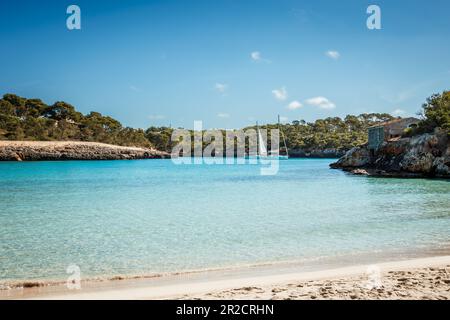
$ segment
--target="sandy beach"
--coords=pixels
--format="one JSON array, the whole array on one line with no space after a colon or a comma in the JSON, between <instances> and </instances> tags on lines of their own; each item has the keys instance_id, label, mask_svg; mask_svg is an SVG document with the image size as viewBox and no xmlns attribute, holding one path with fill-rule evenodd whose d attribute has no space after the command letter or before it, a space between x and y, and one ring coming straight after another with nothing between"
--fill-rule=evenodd
<instances>
[{"instance_id":1,"label":"sandy beach","mask_svg":"<svg viewBox=\"0 0 450 320\"><path fill-rule=\"evenodd\" d=\"M450 300L450 264L444 264L439 266L420 268L404 268L396 271L387 269L381 272L378 284L376 278L370 278L374 273L344 276L336 278L330 275L328 279L291 282L290 283L264 286L249 286L219 291L214 291L202 294L181 297L187 299L227 299L233 299L296 300L380 300Z\"/></svg>"},{"instance_id":2,"label":"sandy beach","mask_svg":"<svg viewBox=\"0 0 450 320\"><path fill-rule=\"evenodd\" d=\"M265 299L333 299L346 300L369 299L423 299L446 300L450 299L450 256L441 256L402 261L391 262L369 265L361 265L318 271L267 275L263 276L226 276L218 274L214 276L202 277L189 276L168 278L161 281L152 282L141 280L108 281L107 283L83 286L82 290L76 291L66 289L62 286L55 288L30 288L0 291L0 299L68 299L72 300L105 299L246 299L254 300Z\"/></svg>"}]
</instances>

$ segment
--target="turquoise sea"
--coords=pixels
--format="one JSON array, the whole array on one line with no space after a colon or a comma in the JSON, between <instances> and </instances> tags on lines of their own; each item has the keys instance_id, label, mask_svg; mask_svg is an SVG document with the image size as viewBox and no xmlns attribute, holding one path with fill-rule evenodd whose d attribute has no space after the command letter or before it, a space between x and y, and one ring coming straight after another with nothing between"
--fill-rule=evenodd
<instances>
[{"instance_id":1,"label":"turquoise sea","mask_svg":"<svg viewBox=\"0 0 450 320\"><path fill-rule=\"evenodd\" d=\"M261 176L259 165L174 165L170 160L51 162L0 163L0 281L39 279L66 279L67 266L74 264L80 266L83 277L133 275L288 262L305 263L322 259L346 257L374 256L381 253L396 260L416 254L448 249L450 242L450 184L447 180L374 178L350 175L327 167L332 160L312 159L280 161L279 174L272 176Z\"/></svg>"}]
</instances>

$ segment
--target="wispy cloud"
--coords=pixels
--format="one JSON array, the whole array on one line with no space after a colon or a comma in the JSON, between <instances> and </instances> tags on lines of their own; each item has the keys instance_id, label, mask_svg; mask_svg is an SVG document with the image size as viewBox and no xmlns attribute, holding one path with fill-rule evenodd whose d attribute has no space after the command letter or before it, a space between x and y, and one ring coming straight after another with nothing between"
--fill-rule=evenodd
<instances>
[{"instance_id":1,"label":"wispy cloud","mask_svg":"<svg viewBox=\"0 0 450 320\"><path fill-rule=\"evenodd\" d=\"M393 94L385 94L380 96L380 98L392 104L399 104L404 102L410 99L416 94L415 90L404 90L406 91L397 92Z\"/></svg>"},{"instance_id":2,"label":"wispy cloud","mask_svg":"<svg viewBox=\"0 0 450 320\"><path fill-rule=\"evenodd\" d=\"M385 101L391 103L394 107L400 104L405 102L410 101L421 96L425 92L434 92L435 88L448 83L448 76L445 71L434 75L432 79L426 79L423 81L413 84L411 84L407 87L402 89L386 88L385 90L391 91L380 95L380 98Z\"/></svg>"},{"instance_id":3,"label":"wispy cloud","mask_svg":"<svg viewBox=\"0 0 450 320\"><path fill-rule=\"evenodd\" d=\"M396 109L390 113L394 116L402 116L406 115L407 112L404 110L400 109Z\"/></svg>"},{"instance_id":4,"label":"wispy cloud","mask_svg":"<svg viewBox=\"0 0 450 320\"><path fill-rule=\"evenodd\" d=\"M417 97L422 91L427 90L431 90L438 82L426 80L425 81L413 85L403 90L398 90L392 93L385 93L380 96L381 99L390 103L394 105L394 106L411 100L412 99Z\"/></svg>"},{"instance_id":5,"label":"wispy cloud","mask_svg":"<svg viewBox=\"0 0 450 320\"><path fill-rule=\"evenodd\" d=\"M218 112L217 117L222 118L228 118L231 116L227 113L219 113Z\"/></svg>"},{"instance_id":6,"label":"wispy cloud","mask_svg":"<svg viewBox=\"0 0 450 320\"><path fill-rule=\"evenodd\" d=\"M295 110L301 108L303 106L299 101L295 100L288 104L287 109L291 110Z\"/></svg>"},{"instance_id":7,"label":"wispy cloud","mask_svg":"<svg viewBox=\"0 0 450 320\"><path fill-rule=\"evenodd\" d=\"M308 99L306 101L307 104L313 106L323 109L328 110L334 109L336 106L335 104L326 98L321 96L317 97L316 97Z\"/></svg>"},{"instance_id":8,"label":"wispy cloud","mask_svg":"<svg viewBox=\"0 0 450 320\"><path fill-rule=\"evenodd\" d=\"M214 87L216 91L222 94L225 94L228 89L229 86L227 84L217 83L216 83Z\"/></svg>"},{"instance_id":9,"label":"wispy cloud","mask_svg":"<svg viewBox=\"0 0 450 320\"><path fill-rule=\"evenodd\" d=\"M287 99L288 95L287 91L285 87L281 87L283 88L277 89L272 90L272 93L277 100L283 101Z\"/></svg>"},{"instance_id":10,"label":"wispy cloud","mask_svg":"<svg viewBox=\"0 0 450 320\"><path fill-rule=\"evenodd\" d=\"M130 85L129 88L131 91L137 92L141 92L141 90L137 87L133 85Z\"/></svg>"},{"instance_id":11,"label":"wispy cloud","mask_svg":"<svg viewBox=\"0 0 450 320\"><path fill-rule=\"evenodd\" d=\"M309 21L310 19L310 15L311 13L303 9L299 9L295 8L291 10L290 13L296 20L302 23L305 23Z\"/></svg>"},{"instance_id":12,"label":"wispy cloud","mask_svg":"<svg viewBox=\"0 0 450 320\"><path fill-rule=\"evenodd\" d=\"M147 117L151 120L160 120L165 119L165 116L163 115L150 115Z\"/></svg>"},{"instance_id":13,"label":"wispy cloud","mask_svg":"<svg viewBox=\"0 0 450 320\"><path fill-rule=\"evenodd\" d=\"M336 60L340 58L340 53L338 51L330 50L331 51L327 51L326 54L329 58Z\"/></svg>"}]
</instances>

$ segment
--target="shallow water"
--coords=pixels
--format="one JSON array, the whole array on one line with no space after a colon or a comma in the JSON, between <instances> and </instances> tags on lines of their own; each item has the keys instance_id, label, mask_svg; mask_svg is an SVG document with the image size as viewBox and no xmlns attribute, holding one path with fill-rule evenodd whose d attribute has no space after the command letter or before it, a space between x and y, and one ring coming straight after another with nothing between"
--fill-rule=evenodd
<instances>
[{"instance_id":1,"label":"shallow water","mask_svg":"<svg viewBox=\"0 0 450 320\"><path fill-rule=\"evenodd\" d=\"M327 168L331 160L315 159L294 159L280 162L280 172L274 176L261 176L258 165L175 165L169 160L0 163L0 280L49 279L66 279L66 267L73 264L80 266L83 276L97 276L147 274L290 261L305 261L382 253L406 257L412 252L448 247L450 240L450 184L448 180L371 178L351 175Z\"/></svg>"}]
</instances>

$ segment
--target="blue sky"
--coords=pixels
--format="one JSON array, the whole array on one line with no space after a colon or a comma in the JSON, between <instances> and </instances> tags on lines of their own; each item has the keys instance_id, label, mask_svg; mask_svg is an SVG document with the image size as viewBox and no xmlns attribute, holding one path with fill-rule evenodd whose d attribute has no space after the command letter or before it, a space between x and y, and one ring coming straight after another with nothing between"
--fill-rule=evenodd
<instances>
[{"instance_id":1,"label":"blue sky","mask_svg":"<svg viewBox=\"0 0 450 320\"><path fill-rule=\"evenodd\" d=\"M404 116L415 114L428 95L450 88L450 2L446 0L335 1L265 0L237 0L91 1L0 1L0 95L9 92L28 97L39 97L49 104L60 99L71 103L84 113L94 110L115 117L125 125L145 128L151 125L166 125L192 127L194 120L204 120L204 127L235 128L259 122L274 122L278 113L287 120L304 119L311 121L319 118L367 112L389 112ZM366 26L366 9L371 4L380 5L382 15L382 30L369 30ZM72 3L81 7L82 29L70 31L66 28L66 9Z\"/></svg>"}]
</instances>

